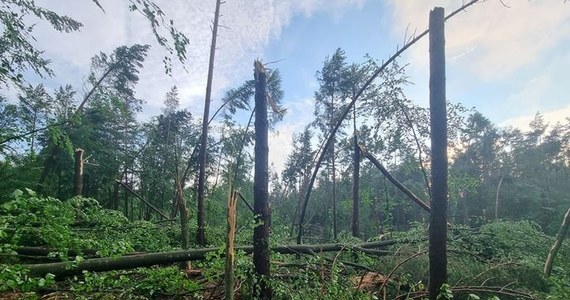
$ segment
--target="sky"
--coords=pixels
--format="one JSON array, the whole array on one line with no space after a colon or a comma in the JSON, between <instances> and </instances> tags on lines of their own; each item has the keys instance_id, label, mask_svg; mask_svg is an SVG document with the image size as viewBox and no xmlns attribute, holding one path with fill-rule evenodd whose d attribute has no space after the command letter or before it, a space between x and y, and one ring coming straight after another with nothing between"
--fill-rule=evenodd
<instances>
[{"instance_id":1,"label":"sky","mask_svg":"<svg viewBox=\"0 0 570 300\"><path fill-rule=\"evenodd\" d=\"M313 94L317 87L315 76L326 57L340 47L346 51L349 62L360 62L367 53L380 61L389 58L404 42L404 38L427 29L429 11L435 6L444 6L446 14L458 8L463 1L455 0L442 1L430 0L227 0L222 6L214 75L212 108L217 108L225 91L253 77L253 61L276 62L267 66L280 69L285 96L283 104L289 111L270 138L270 160L276 170L281 170L291 147L292 135L301 131L313 118ZM554 123L570 116L570 81L566 73L570 70L570 4L560 0L539 1L505 0L488 0L473 6L446 22L447 98L453 102L460 102L467 107L474 107L497 125L525 128L537 112L541 112L547 122ZM162 60L166 52L156 44L146 18L138 13L129 11L127 0L100 0L104 13L91 0L36 0L36 4L69 16L83 23L82 31L71 33L58 33L43 22L31 19L35 26L36 45L52 62L51 66L56 76L40 80L28 75L30 82L44 83L50 90L69 83L83 94L86 89L85 80L89 70L90 58L100 52L111 53L116 47L138 43L151 45L136 91L136 96L146 101L140 118L144 120L159 114L165 95L173 85L178 86L182 108L188 108L198 119L202 115L215 0L180 0L156 1L178 29L189 37L188 58L184 68L175 63L171 77L165 74ZM398 62L407 65L406 71L412 84L406 88L407 97L423 107L428 105L428 44L426 38L405 52ZM14 91L3 91L8 95Z\"/></svg>"}]
</instances>

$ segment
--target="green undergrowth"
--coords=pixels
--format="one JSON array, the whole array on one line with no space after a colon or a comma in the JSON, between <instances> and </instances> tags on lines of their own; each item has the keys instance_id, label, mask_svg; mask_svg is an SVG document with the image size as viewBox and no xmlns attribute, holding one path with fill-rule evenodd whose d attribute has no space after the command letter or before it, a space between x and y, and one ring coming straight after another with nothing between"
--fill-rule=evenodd
<instances>
[{"instance_id":1,"label":"green undergrowth","mask_svg":"<svg viewBox=\"0 0 570 300\"><path fill-rule=\"evenodd\" d=\"M130 222L119 212L103 209L95 199L76 197L63 201L48 197L41 197L29 190L15 192L10 201L3 203L0 209L0 297L34 299L54 297L74 299L219 299L224 297L224 248L209 253L204 261L192 262L191 272L185 272L177 264L108 272L83 272L77 275L56 280L55 276L32 277L22 264L62 261L76 262L93 257L118 257L133 252L157 252L179 249L180 232L177 223ZM418 299L424 297L429 275L427 229L424 224L414 224L408 231L387 233L378 239L399 241L393 245L383 248L387 252L362 254L351 247L356 244L366 242L344 233L339 234L339 243L346 245L343 251L300 256L272 253L272 278L268 283L273 289L275 299ZM454 225L448 229L448 281L441 293L441 299L525 299L520 297L507 295L506 291L515 291L539 299L570 299L570 247L564 244L557 256L551 279L545 279L541 270L553 240L536 223L529 221L496 221L476 228ZM251 257L237 250L235 270L236 292L239 299L247 299L261 279L255 276ZM243 218L238 225L237 244L250 244L254 223ZM291 243L287 228L274 223L271 244L275 245ZM213 226L208 229L210 245L223 245L225 229ZM20 247L38 247L50 249L49 255L42 257L18 254Z\"/></svg>"}]
</instances>

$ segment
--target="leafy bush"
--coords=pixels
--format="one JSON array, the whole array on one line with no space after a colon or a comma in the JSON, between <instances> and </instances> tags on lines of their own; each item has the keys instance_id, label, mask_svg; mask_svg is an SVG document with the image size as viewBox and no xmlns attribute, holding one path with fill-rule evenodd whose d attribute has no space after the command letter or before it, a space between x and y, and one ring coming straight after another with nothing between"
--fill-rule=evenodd
<instances>
[{"instance_id":1,"label":"leafy bush","mask_svg":"<svg viewBox=\"0 0 570 300\"><path fill-rule=\"evenodd\" d=\"M53 285L55 282L54 278L56 277L51 274L48 274L44 277L36 278L28 275L29 271L25 269L18 265L0 265L0 292L13 291L19 291L26 292L48 287Z\"/></svg>"}]
</instances>

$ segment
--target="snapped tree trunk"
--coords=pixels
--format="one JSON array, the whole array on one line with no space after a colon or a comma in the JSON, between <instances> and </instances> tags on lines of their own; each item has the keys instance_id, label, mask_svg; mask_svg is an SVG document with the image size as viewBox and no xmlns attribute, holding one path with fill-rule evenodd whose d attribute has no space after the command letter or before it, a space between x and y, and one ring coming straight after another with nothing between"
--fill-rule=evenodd
<instances>
[{"instance_id":1,"label":"snapped tree trunk","mask_svg":"<svg viewBox=\"0 0 570 300\"><path fill-rule=\"evenodd\" d=\"M208 70L206 92L204 106L204 110L202 122L202 130L200 142L200 147L198 159L199 161L199 170L197 196L197 236L196 241L198 245L206 245L205 228L205 190L206 178L205 174L206 166L206 154L208 135L208 125L211 95L213 77L215 53L221 0L216 0L216 5L214 17L214 21L212 31L212 37L210 51L209 66Z\"/></svg>"},{"instance_id":2,"label":"snapped tree trunk","mask_svg":"<svg viewBox=\"0 0 570 300\"><path fill-rule=\"evenodd\" d=\"M234 244L235 240L236 224L237 205L237 201L238 193L234 191L231 184L230 184L228 200L227 215L227 225L226 248L225 280L225 295L227 300L234 300L234 276L235 254L234 256L235 248Z\"/></svg>"},{"instance_id":3,"label":"snapped tree trunk","mask_svg":"<svg viewBox=\"0 0 570 300\"><path fill-rule=\"evenodd\" d=\"M548 256L545 263L544 270L544 276L548 278L550 275L555 257L565 238L567 234L568 230L570 226L570 207L566 213L556 238L555 242L549 251Z\"/></svg>"},{"instance_id":4,"label":"snapped tree trunk","mask_svg":"<svg viewBox=\"0 0 570 300\"><path fill-rule=\"evenodd\" d=\"M254 214L255 224L253 238L254 251L253 258L255 270L259 280L259 284L254 292L254 296L263 299L271 299L272 292L268 282L270 275L269 233L271 218L269 203L268 190L269 177L268 174L268 127L267 104L267 76L265 68L260 61L255 61L254 65L255 75L255 120L254 124L255 130L255 140L254 153L255 157L254 168Z\"/></svg>"},{"instance_id":5,"label":"snapped tree trunk","mask_svg":"<svg viewBox=\"0 0 570 300\"><path fill-rule=\"evenodd\" d=\"M436 7L430 12L429 23L429 43L430 75L429 90L430 100L430 119L432 159L431 177L432 181L432 189L429 235L429 254L430 276L428 291L430 300L436 300L442 286L447 281L447 250L446 246L447 228L447 196L448 192L447 181L448 170L447 153L447 132L445 66L444 8Z\"/></svg>"},{"instance_id":6,"label":"snapped tree trunk","mask_svg":"<svg viewBox=\"0 0 570 300\"><path fill-rule=\"evenodd\" d=\"M74 183L74 195L78 196L82 195L83 187L83 158L84 150L80 148L77 148L74 156L75 162Z\"/></svg>"}]
</instances>

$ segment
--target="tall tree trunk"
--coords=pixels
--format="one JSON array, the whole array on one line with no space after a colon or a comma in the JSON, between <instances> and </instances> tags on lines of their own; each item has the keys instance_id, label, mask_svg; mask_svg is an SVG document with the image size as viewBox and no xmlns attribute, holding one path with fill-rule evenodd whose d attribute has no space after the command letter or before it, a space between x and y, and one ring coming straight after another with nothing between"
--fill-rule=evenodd
<instances>
[{"instance_id":1,"label":"tall tree trunk","mask_svg":"<svg viewBox=\"0 0 570 300\"><path fill-rule=\"evenodd\" d=\"M432 190L429 235L429 263L430 267L429 300L436 300L442 286L447 279L447 255L446 251L447 223L447 196L448 192L447 181L448 170L447 153L447 132L445 72L445 45L444 22L444 8L436 7L430 13L429 23L430 83L430 121L431 133L432 167L431 173L432 181Z\"/></svg>"},{"instance_id":2,"label":"tall tree trunk","mask_svg":"<svg viewBox=\"0 0 570 300\"><path fill-rule=\"evenodd\" d=\"M74 180L74 195L78 196L82 195L83 187L83 156L84 150L80 148L77 148L75 152L75 156L74 157L75 161Z\"/></svg>"},{"instance_id":3,"label":"tall tree trunk","mask_svg":"<svg viewBox=\"0 0 570 300\"><path fill-rule=\"evenodd\" d=\"M254 153L255 157L254 178L254 205L255 225L253 238L254 252L253 259L256 273L259 277L259 283L258 290L254 291L254 295L263 299L271 299L272 295L271 289L267 281L270 275L270 263L269 242L270 220L271 217L269 204L268 189L269 178L268 173L268 128L267 105L267 75L262 63L256 60L254 64L255 72L255 140Z\"/></svg>"},{"instance_id":4,"label":"tall tree trunk","mask_svg":"<svg viewBox=\"0 0 570 300\"><path fill-rule=\"evenodd\" d=\"M337 238L337 214L336 191L336 173L335 158L336 154L335 149L335 137L333 136L331 143L331 165L332 187L332 207L333 211L332 215L333 225L333 238L336 242ZM331 97L331 105L330 128L331 133L334 127L335 121L334 115L335 110L334 101L334 93ZM327 212L328 214L328 209ZM328 236L328 231L327 234Z\"/></svg>"},{"instance_id":5,"label":"tall tree trunk","mask_svg":"<svg viewBox=\"0 0 570 300\"><path fill-rule=\"evenodd\" d=\"M333 238L336 242L337 238L337 217L336 184L336 176L335 155L335 141L334 138L331 145L332 159L332 206L333 214L332 212L333 226Z\"/></svg>"},{"instance_id":6,"label":"tall tree trunk","mask_svg":"<svg viewBox=\"0 0 570 300\"><path fill-rule=\"evenodd\" d=\"M354 134L353 139L354 152L353 159L353 175L352 196L353 200L352 215L352 235L355 237L360 237L359 220L360 203L359 190L360 166L360 149L358 143L358 135L356 123L356 105L353 110L353 130Z\"/></svg>"},{"instance_id":7,"label":"tall tree trunk","mask_svg":"<svg viewBox=\"0 0 570 300\"><path fill-rule=\"evenodd\" d=\"M358 99L381 72L385 70L392 62L410 47L427 35L430 29L428 29L416 36L404 45L398 50L377 69L366 81L352 98L352 100L346 105L333 129L328 135L322 148L322 151L315 163L305 194L299 220L299 225L297 239L297 244L301 244L302 240L303 229L302 225L305 217L308 204L314 183L326 152L331 142L331 140L339 129L342 122L346 117ZM446 21L459 13L459 12L464 11L469 7L478 2L480 0L472 0L463 4L461 7L454 11L445 18Z\"/></svg>"},{"instance_id":8,"label":"tall tree trunk","mask_svg":"<svg viewBox=\"0 0 570 300\"><path fill-rule=\"evenodd\" d=\"M544 276L548 278L550 275L555 257L565 238L567 234L568 230L570 226L570 207L566 213L556 238L555 242L549 251L547 259L545 263L544 270Z\"/></svg>"},{"instance_id":9,"label":"tall tree trunk","mask_svg":"<svg viewBox=\"0 0 570 300\"><path fill-rule=\"evenodd\" d=\"M206 245L205 230L205 208L204 204L205 200L205 190L206 178L205 174L206 166L206 154L208 135L208 125L211 95L213 77L215 53L221 0L216 0L216 5L214 17L214 21L212 31L212 37L210 51L209 66L208 70L206 92L204 106L204 110L202 122L202 131L200 143L200 149L198 158L199 162L199 170L197 198L197 221L198 225L197 232L197 244L202 245Z\"/></svg>"},{"instance_id":10,"label":"tall tree trunk","mask_svg":"<svg viewBox=\"0 0 570 300\"><path fill-rule=\"evenodd\" d=\"M499 204L499 195L503 180L504 180L504 176L500 176L502 177L500 178L496 192L495 199L495 208L494 217L495 221L498 220Z\"/></svg>"}]
</instances>

